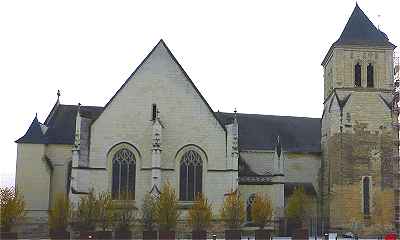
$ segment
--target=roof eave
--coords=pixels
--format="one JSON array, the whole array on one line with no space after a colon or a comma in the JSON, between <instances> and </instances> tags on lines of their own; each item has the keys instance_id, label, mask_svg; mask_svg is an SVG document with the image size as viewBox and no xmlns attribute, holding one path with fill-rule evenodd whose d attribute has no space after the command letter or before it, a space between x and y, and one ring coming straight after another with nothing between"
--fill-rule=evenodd
<instances>
[{"instance_id":1,"label":"roof eave","mask_svg":"<svg viewBox=\"0 0 400 240\"><path fill-rule=\"evenodd\" d=\"M324 58L322 62L321 61L321 66L326 67L326 66L328 62L331 58L333 54L333 50L335 47L336 42L332 44Z\"/></svg>"}]
</instances>

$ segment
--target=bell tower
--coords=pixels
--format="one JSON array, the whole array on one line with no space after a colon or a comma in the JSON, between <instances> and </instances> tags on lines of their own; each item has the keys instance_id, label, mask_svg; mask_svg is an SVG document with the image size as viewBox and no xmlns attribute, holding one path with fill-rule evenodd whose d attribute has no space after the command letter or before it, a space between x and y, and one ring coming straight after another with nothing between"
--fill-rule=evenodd
<instances>
[{"instance_id":1,"label":"bell tower","mask_svg":"<svg viewBox=\"0 0 400 240\"><path fill-rule=\"evenodd\" d=\"M387 35L374 26L357 4L354 9L342 33L337 41L332 44L322 63L324 71L324 108L322 116L321 142L322 154L320 187L321 191L320 213L331 230L339 231L350 231L362 234L372 232L376 229L392 229L394 224L395 188L397 184L397 163L393 157L394 145L397 129L392 126L393 52L396 46L389 41Z\"/></svg>"}]
</instances>

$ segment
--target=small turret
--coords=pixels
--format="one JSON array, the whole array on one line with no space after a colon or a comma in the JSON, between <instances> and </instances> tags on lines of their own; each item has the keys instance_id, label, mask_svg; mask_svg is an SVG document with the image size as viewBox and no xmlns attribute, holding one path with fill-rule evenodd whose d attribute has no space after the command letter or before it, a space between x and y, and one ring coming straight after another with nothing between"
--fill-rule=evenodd
<instances>
[{"instance_id":1,"label":"small turret","mask_svg":"<svg viewBox=\"0 0 400 240\"><path fill-rule=\"evenodd\" d=\"M273 161L273 173L276 174L283 174L284 166L283 162L282 147L280 139L280 137L278 134L275 147L275 151Z\"/></svg>"},{"instance_id":2,"label":"small turret","mask_svg":"<svg viewBox=\"0 0 400 240\"><path fill-rule=\"evenodd\" d=\"M153 121L152 142L152 187L150 191L152 195L156 196L160 193L161 177L161 156L162 148L161 150L162 142L162 125L160 121L160 113L158 109L156 109L156 115Z\"/></svg>"}]
</instances>

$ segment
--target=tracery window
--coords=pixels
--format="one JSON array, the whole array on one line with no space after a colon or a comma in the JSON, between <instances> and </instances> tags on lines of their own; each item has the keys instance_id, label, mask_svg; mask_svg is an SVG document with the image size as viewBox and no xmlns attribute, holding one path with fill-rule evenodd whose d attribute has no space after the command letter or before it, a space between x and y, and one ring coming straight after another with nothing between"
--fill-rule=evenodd
<instances>
[{"instance_id":1,"label":"tracery window","mask_svg":"<svg viewBox=\"0 0 400 240\"><path fill-rule=\"evenodd\" d=\"M251 222L252 220L251 212L253 204L255 200L256 195L255 194L251 194L247 201L246 214L247 212L247 221Z\"/></svg>"},{"instance_id":2,"label":"tracery window","mask_svg":"<svg viewBox=\"0 0 400 240\"><path fill-rule=\"evenodd\" d=\"M363 212L366 216L370 215L370 178L368 177L364 177L363 180Z\"/></svg>"},{"instance_id":3,"label":"tracery window","mask_svg":"<svg viewBox=\"0 0 400 240\"><path fill-rule=\"evenodd\" d=\"M112 195L113 199L134 199L135 195L135 180L136 164L136 160L133 152L125 148L121 148L123 149L118 150L113 157L112 162Z\"/></svg>"},{"instance_id":4,"label":"tracery window","mask_svg":"<svg viewBox=\"0 0 400 240\"><path fill-rule=\"evenodd\" d=\"M374 81L373 77L374 71L373 65L370 63L367 67L367 87L374 87Z\"/></svg>"},{"instance_id":5,"label":"tracery window","mask_svg":"<svg viewBox=\"0 0 400 240\"><path fill-rule=\"evenodd\" d=\"M361 87L361 66L358 62L354 67L354 83L355 87Z\"/></svg>"},{"instance_id":6,"label":"tracery window","mask_svg":"<svg viewBox=\"0 0 400 240\"><path fill-rule=\"evenodd\" d=\"M180 195L179 199L183 201L193 201L197 193L202 193L202 173L203 163L200 154L193 150L189 150L182 156L180 164Z\"/></svg>"}]
</instances>

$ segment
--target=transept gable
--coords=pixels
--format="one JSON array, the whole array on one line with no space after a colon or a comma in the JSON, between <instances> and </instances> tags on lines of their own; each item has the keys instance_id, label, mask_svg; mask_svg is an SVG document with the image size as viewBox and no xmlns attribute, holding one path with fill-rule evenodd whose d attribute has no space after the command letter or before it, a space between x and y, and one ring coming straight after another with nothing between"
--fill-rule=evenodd
<instances>
[{"instance_id":1,"label":"transept gable","mask_svg":"<svg viewBox=\"0 0 400 240\"><path fill-rule=\"evenodd\" d=\"M106 112L108 107L109 107L127 85L132 81L134 81L135 76L142 70L147 67L146 65L152 57L156 57L157 52L165 51L169 57L171 62L176 65L179 70L184 76L184 78L188 81L189 85L193 88L195 92L201 99L204 104L205 104L209 111L221 127L226 133L226 129L224 125L216 116L214 112L208 103L195 85L186 72L177 60L163 40L162 38L157 44L144 59L133 72L107 103L104 108L104 112ZM96 120L91 123L94 124L97 119L101 118L101 114ZM171 74L166 72L165 74Z\"/></svg>"}]
</instances>

